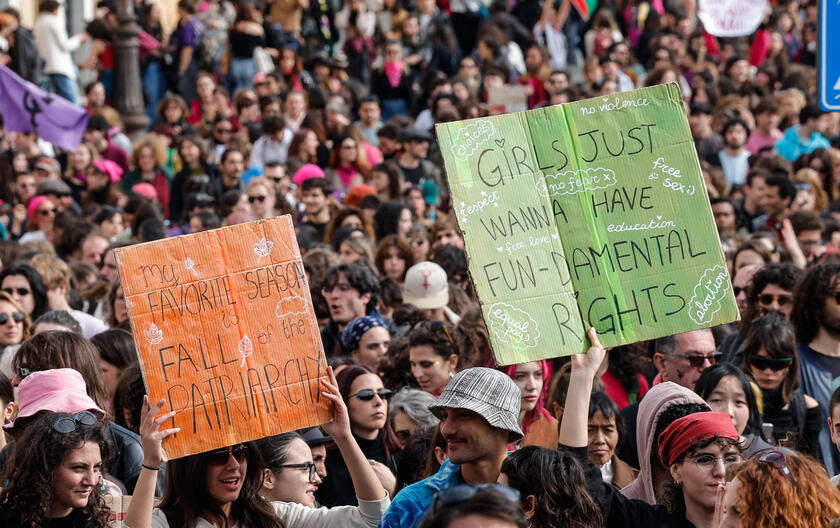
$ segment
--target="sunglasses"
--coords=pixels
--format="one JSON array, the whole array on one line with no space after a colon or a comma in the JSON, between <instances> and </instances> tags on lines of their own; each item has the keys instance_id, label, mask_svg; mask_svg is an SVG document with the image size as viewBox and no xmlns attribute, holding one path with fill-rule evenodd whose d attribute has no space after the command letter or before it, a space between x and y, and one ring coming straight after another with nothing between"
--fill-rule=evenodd
<instances>
[{"instance_id":1,"label":"sunglasses","mask_svg":"<svg viewBox=\"0 0 840 528\"><path fill-rule=\"evenodd\" d=\"M718 360L722 357L722 352L716 352L711 355L706 356L702 355L672 354L676 357L687 359L692 367L696 369L702 368L707 359L711 365L716 364Z\"/></svg>"},{"instance_id":2,"label":"sunglasses","mask_svg":"<svg viewBox=\"0 0 840 528\"><path fill-rule=\"evenodd\" d=\"M460 503L471 498L477 493L482 490L489 489L496 491L515 504L519 504L520 498L520 494L517 490L498 484L468 484L458 485L439 492L434 499L431 511L437 512L444 507Z\"/></svg>"},{"instance_id":3,"label":"sunglasses","mask_svg":"<svg viewBox=\"0 0 840 528\"><path fill-rule=\"evenodd\" d=\"M219 465L227 463L230 457L233 456L237 463L241 463L247 458L247 451L246 447L241 445L231 449L227 449L227 448L215 450L208 453L207 458L209 463Z\"/></svg>"},{"instance_id":4,"label":"sunglasses","mask_svg":"<svg viewBox=\"0 0 840 528\"><path fill-rule=\"evenodd\" d=\"M792 474L792 471L788 462L785 454L780 451L774 450L762 455L759 459L760 462L765 462L770 464L774 467L793 485L795 485L795 480Z\"/></svg>"},{"instance_id":5,"label":"sunglasses","mask_svg":"<svg viewBox=\"0 0 840 528\"><path fill-rule=\"evenodd\" d=\"M24 319L24 314L20 312L15 312L10 316L14 323L21 323ZM0 326L4 325L8 322L10 318L9 314L2 313L0 316Z\"/></svg>"},{"instance_id":6,"label":"sunglasses","mask_svg":"<svg viewBox=\"0 0 840 528\"><path fill-rule=\"evenodd\" d=\"M793 361L793 357L787 358L771 358L753 355L749 355L749 364L760 370L770 369L775 372L777 372L788 368Z\"/></svg>"},{"instance_id":7,"label":"sunglasses","mask_svg":"<svg viewBox=\"0 0 840 528\"><path fill-rule=\"evenodd\" d=\"M90 411L82 411L71 417L62 417L53 422L52 427L54 431L64 434L70 433L76 430L79 424L86 426L91 426L97 423L96 417Z\"/></svg>"},{"instance_id":8,"label":"sunglasses","mask_svg":"<svg viewBox=\"0 0 840 528\"><path fill-rule=\"evenodd\" d=\"M248 198L248 202L253 204L258 200L261 204L265 201L267 197L263 195L259 195L255 196L249 196Z\"/></svg>"},{"instance_id":9,"label":"sunglasses","mask_svg":"<svg viewBox=\"0 0 840 528\"><path fill-rule=\"evenodd\" d=\"M733 293L735 297L738 297L741 293L746 291L746 288L744 287L737 286L733 286Z\"/></svg>"},{"instance_id":10,"label":"sunglasses","mask_svg":"<svg viewBox=\"0 0 840 528\"><path fill-rule=\"evenodd\" d=\"M387 401L395 394L392 390L383 388L375 392L374 390L370 389L365 389L361 390L355 394L349 396L349 398L356 397L362 401L371 401L375 395L378 395L380 399Z\"/></svg>"},{"instance_id":11,"label":"sunglasses","mask_svg":"<svg viewBox=\"0 0 840 528\"><path fill-rule=\"evenodd\" d=\"M290 468L295 469L308 470L308 478L310 482L314 481L317 474L317 468L315 463L309 462L311 463L287 464L283 464L278 467L285 468Z\"/></svg>"},{"instance_id":12,"label":"sunglasses","mask_svg":"<svg viewBox=\"0 0 840 528\"><path fill-rule=\"evenodd\" d=\"M38 215L43 216L51 216L55 214L55 208L52 208L48 209L41 209L37 211Z\"/></svg>"},{"instance_id":13,"label":"sunglasses","mask_svg":"<svg viewBox=\"0 0 840 528\"><path fill-rule=\"evenodd\" d=\"M792 302L792 296L784 294L779 295L775 294L761 294L757 297L760 304L767 306L771 305L773 302L777 302L779 306L785 306ZM840 295L836 296L840 298Z\"/></svg>"},{"instance_id":14,"label":"sunglasses","mask_svg":"<svg viewBox=\"0 0 840 528\"><path fill-rule=\"evenodd\" d=\"M1 290L11 295L17 294L19 296L23 297L28 295L31 293L30 290L23 288L4 288Z\"/></svg>"},{"instance_id":15,"label":"sunglasses","mask_svg":"<svg viewBox=\"0 0 840 528\"><path fill-rule=\"evenodd\" d=\"M449 331L446 327L443 322L439 321L424 321L422 324L429 330L432 332L442 331L445 335L453 347L453 348L457 349L458 348L452 336Z\"/></svg>"}]
</instances>

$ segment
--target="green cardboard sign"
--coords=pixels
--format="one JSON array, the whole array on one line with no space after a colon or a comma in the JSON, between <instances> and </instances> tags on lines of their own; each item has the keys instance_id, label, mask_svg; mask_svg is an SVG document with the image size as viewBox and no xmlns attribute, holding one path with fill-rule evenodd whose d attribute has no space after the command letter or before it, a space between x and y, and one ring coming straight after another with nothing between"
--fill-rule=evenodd
<instances>
[{"instance_id":1,"label":"green cardboard sign","mask_svg":"<svg viewBox=\"0 0 840 528\"><path fill-rule=\"evenodd\" d=\"M614 346L732 322L739 316L678 85L669 84L513 114L436 125L447 171L453 205L465 241L472 278L481 303L497 363L505 365L584 352L588 347L585 330L594 325L604 346Z\"/></svg>"}]
</instances>

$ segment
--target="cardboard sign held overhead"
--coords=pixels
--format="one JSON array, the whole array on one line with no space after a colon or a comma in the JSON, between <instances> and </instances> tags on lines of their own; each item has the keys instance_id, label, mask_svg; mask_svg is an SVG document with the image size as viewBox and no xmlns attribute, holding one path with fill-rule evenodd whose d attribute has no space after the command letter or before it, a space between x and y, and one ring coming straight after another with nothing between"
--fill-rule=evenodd
<instances>
[{"instance_id":1,"label":"cardboard sign held overhead","mask_svg":"<svg viewBox=\"0 0 840 528\"><path fill-rule=\"evenodd\" d=\"M150 401L166 398L168 409L178 413L165 427L181 427L181 431L163 443L171 459L330 421L332 405L320 395L319 379L327 379L326 361L304 271L290 216L286 216L118 249L116 253L123 289Z\"/></svg>"},{"instance_id":2,"label":"cardboard sign held overhead","mask_svg":"<svg viewBox=\"0 0 840 528\"><path fill-rule=\"evenodd\" d=\"M670 84L513 114L437 125L437 132L447 171L453 205L465 242L471 276L479 297L497 363L505 365L584 352L587 348L586 329L594 325L603 344L609 347L736 321L738 312L678 85Z\"/></svg>"}]
</instances>

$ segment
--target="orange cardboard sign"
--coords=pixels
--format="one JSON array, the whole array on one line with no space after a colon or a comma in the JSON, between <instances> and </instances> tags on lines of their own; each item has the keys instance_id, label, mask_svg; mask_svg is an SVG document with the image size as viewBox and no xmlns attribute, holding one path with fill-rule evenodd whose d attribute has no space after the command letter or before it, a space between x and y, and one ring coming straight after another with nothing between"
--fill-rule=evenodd
<instances>
[{"instance_id":1,"label":"orange cardboard sign","mask_svg":"<svg viewBox=\"0 0 840 528\"><path fill-rule=\"evenodd\" d=\"M165 397L168 409L178 413L165 427L181 427L181 431L166 440L163 446L171 459L330 421L332 415L330 402L321 396L319 378L327 379L326 360L304 270L290 216L285 216L118 249L116 253L123 289L148 393L153 402Z\"/></svg>"}]
</instances>

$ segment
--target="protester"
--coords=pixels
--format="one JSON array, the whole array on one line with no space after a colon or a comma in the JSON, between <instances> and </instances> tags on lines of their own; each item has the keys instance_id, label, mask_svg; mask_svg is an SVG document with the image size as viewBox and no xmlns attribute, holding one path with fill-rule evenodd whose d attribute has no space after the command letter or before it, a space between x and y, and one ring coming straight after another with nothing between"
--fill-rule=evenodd
<instances>
[{"instance_id":1,"label":"protester","mask_svg":"<svg viewBox=\"0 0 840 528\"><path fill-rule=\"evenodd\" d=\"M361 363L376 369L386 354L391 341L391 337L382 319L375 316L363 316L353 320L341 331L340 336L342 347Z\"/></svg>"},{"instance_id":2,"label":"protester","mask_svg":"<svg viewBox=\"0 0 840 528\"><path fill-rule=\"evenodd\" d=\"M434 397L426 392L408 387L404 387L393 396L389 403L390 408L389 417L393 431L401 447L405 447L406 443L418 428L425 428L434 429L439 421L427 408L435 402Z\"/></svg>"},{"instance_id":3,"label":"protester","mask_svg":"<svg viewBox=\"0 0 840 528\"><path fill-rule=\"evenodd\" d=\"M588 445L589 461L598 466L601 472L603 481L614 486L620 490L632 482L637 476L639 472L618 458L615 453L616 447L625 433L617 405L604 393L596 390L592 392L590 403L588 429L589 440Z\"/></svg>"},{"instance_id":4,"label":"protester","mask_svg":"<svg viewBox=\"0 0 840 528\"><path fill-rule=\"evenodd\" d=\"M518 422L525 436L522 441L522 446L535 445L552 449L556 444L557 422L544 407L545 400L548 390L545 380L551 378L551 371L548 361L544 360L512 365L506 369L506 373L512 378L521 391L522 399L519 418Z\"/></svg>"},{"instance_id":5,"label":"protester","mask_svg":"<svg viewBox=\"0 0 840 528\"><path fill-rule=\"evenodd\" d=\"M436 321L422 323L408 333L409 356L411 373L422 390L436 396L440 395L455 374L459 360L459 349L453 337L454 332L448 324Z\"/></svg>"}]
</instances>

